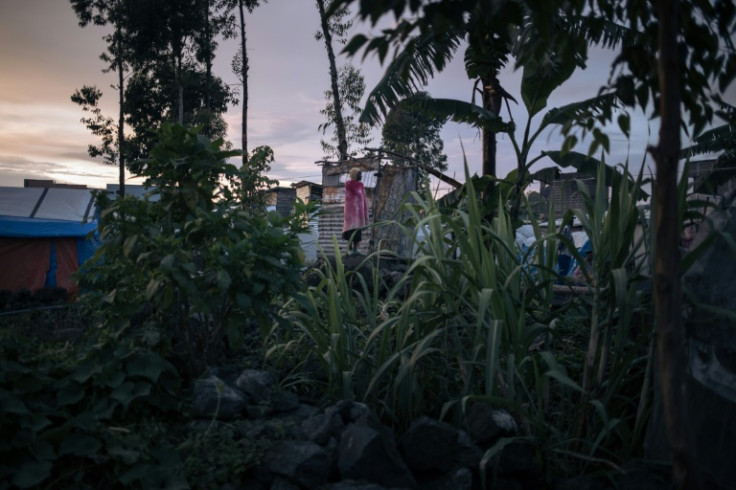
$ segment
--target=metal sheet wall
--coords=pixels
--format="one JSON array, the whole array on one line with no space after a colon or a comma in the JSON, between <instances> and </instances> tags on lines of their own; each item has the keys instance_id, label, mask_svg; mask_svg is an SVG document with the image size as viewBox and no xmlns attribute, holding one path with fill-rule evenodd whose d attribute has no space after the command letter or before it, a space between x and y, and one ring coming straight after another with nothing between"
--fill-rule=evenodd
<instances>
[{"instance_id":1,"label":"metal sheet wall","mask_svg":"<svg viewBox=\"0 0 736 490\"><path fill-rule=\"evenodd\" d=\"M323 179L322 214L319 221L319 245L329 257L346 250L347 242L341 238L343 221L344 193L344 184L348 177L349 170L354 167L361 167L369 208L369 218L371 223L400 218L400 206L408 192L415 189L415 169L411 167L402 167L386 165L380 167L380 159L364 159L344 162L337 164L323 166ZM383 226L378 228L364 230L360 248L361 253L368 254L379 246L384 250L389 249L400 254L406 254L409 248L408 240L397 226ZM336 237L339 250L335 250L334 240ZM376 174L381 167L381 175Z\"/></svg>"}]
</instances>

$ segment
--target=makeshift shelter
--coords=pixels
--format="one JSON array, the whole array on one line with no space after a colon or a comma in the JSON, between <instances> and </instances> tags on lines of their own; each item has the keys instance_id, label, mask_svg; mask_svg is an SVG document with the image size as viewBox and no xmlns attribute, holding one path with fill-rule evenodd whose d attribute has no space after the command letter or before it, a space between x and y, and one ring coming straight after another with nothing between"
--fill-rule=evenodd
<instances>
[{"instance_id":1,"label":"makeshift shelter","mask_svg":"<svg viewBox=\"0 0 736 490\"><path fill-rule=\"evenodd\" d=\"M96 233L97 225L93 212L94 198L90 189L51 188L28 188L0 187L0 290L18 291L24 289L34 291L46 287L63 287L72 295L78 290L72 276L82 263L93 255L98 245Z\"/></svg>"},{"instance_id":2,"label":"makeshift shelter","mask_svg":"<svg viewBox=\"0 0 736 490\"><path fill-rule=\"evenodd\" d=\"M382 164L380 158L365 158L334 163L324 163L322 170L322 213L319 223L319 246L330 256L342 253L335 249L333 240L337 239L338 247L344 251L348 243L341 236L342 232L345 183L351 168L356 167L362 170L362 181L365 187L368 203L370 223L378 223L388 220L402 221L402 204L411 191L416 190L416 167ZM364 238L361 242L360 252L365 254L377 250L389 250L401 256L411 255L411 242L396 225L372 227L364 231Z\"/></svg>"}]
</instances>

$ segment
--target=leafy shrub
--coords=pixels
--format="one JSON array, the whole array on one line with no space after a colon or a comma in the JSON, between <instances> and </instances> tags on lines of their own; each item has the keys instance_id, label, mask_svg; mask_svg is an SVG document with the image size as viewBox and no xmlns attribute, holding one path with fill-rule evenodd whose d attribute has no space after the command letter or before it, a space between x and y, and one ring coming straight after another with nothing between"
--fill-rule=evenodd
<instances>
[{"instance_id":1,"label":"leafy shrub","mask_svg":"<svg viewBox=\"0 0 736 490\"><path fill-rule=\"evenodd\" d=\"M299 287L300 253L296 220L289 221L274 213L267 214L263 207L252 207L240 198L244 195L253 195L258 180L249 175L250 169L239 169L225 161L237 152L221 151L222 140L212 142L192 129L171 125L163 128L160 143L141 167L151 194L143 199L128 197L113 201L101 199L100 234L103 244L95 257L82 271L80 282L85 291L82 300L105 308L104 326L115 331L133 326L161 332L188 375L195 376L208 364L222 358L227 349L239 349L249 325L269 325L275 310L273 299L286 297ZM258 150L260 158L273 158L270 151Z\"/></svg>"},{"instance_id":2,"label":"leafy shrub","mask_svg":"<svg viewBox=\"0 0 736 490\"><path fill-rule=\"evenodd\" d=\"M237 466L237 452L249 446L246 439L226 446L224 452L214 453L219 435L192 436L184 424L188 410L182 373L188 377L198 374L207 363L223 361L223 353L238 353L247 330L271 323L275 308L273 301L299 289L301 257L297 235L304 220L289 220L264 212L259 186L267 182L254 173L267 166L274 156L266 146L257 150L251 166L240 170L224 161L237 153L221 151L222 141L210 141L191 129L173 125L163 127L160 143L140 166L151 194L143 199L128 197L113 201L100 194L100 232L103 244L93 259L87 262L78 276L83 292L78 303L68 306L79 314L71 320L76 337L49 337L50 328L29 328L38 317L18 318L0 330L0 402L4 415L0 423L0 488L190 488L190 477L205 487L212 483L200 469L211 461L218 466L214 480L222 481L222 474ZM194 439L202 454L187 450L187 441Z\"/></svg>"},{"instance_id":3,"label":"leafy shrub","mask_svg":"<svg viewBox=\"0 0 736 490\"><path fill-rule=\"evenodd\" d=\"M129 338L114 342L92 335L72 342L68 339L44 340L43 333L7 326L0 331L0 404L4 408L0 424L0 487L93 488L109 488L126 486L184 488L178 474L178 457L161 435L166 431L148 421L153 417L173 417L179 412L180 380L175 368L152 350L144 338Z\"/></svg>"}]
</instances>

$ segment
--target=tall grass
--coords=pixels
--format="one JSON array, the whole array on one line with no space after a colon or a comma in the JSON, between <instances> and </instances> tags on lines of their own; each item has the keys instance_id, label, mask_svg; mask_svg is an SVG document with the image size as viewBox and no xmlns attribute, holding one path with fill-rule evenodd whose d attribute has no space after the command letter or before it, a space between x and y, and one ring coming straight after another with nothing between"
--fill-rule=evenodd
<instances>
[{"instance_id":1,"label":"tall grass","mask_svg":"<svg viewBox=\"0 0 736 490\"><path fill-rule=\"evenodd\" d=\"M467 185L461 205L445 210L430 195L414 197L407 222L398 224L414 239L417 229L428 230L423 241L414 244L417 252L402 280L387 289L378 274L382 256L375 254L366 258L364 272L346 270L339 256L320 273L320 283L286 306L282 313L290 329L274 328L272 353L294 359L318 361L319 374L296 369L293 380L320 379L327 397L356 399L368 404L399 431L420 415L431 415L462 425L464 410L472 400L507 408L521 424L523 436L538 441L548 456L578 469L606 461L608 467L636 453L649 403L646 371L650 333L646 261L647 233L640 233L642 216L636 201L643 177L632 179L625 168L610 182L611 200L601 177L595 198L587 197L585 209L575 210L593 244L595 255L589 293L571 297L570 303L557 307L553 293L558 233L551 227L544 233L533 214L530 218L537 240L526 257L515 244L515 228L502 201L492 210L483 209L471 185Z\"/></svg>"},{"instance_id":2,"label":"tall grass","mask_svg":"<svg viewBox=\"0 0 736 490\"><path fill-rule=\"evenodd\" d=\"M634 455L639 447L650 401L650 385L647 381L651 371L651 348L653 340L653 326L651 314L651 282L647 260L651 243L647 220L640 207L641 190L645 184L641 173L634 179L624 166L620 172L612 172L609 186L605 185L604 167L600 165L595 196L591 197L583 187L578 188L584 197L585 206L575 212L591 242L593 251L593 266L589 284L590 294L583 296L582 306L587 309L586 321L589 329L581 382L581 404L578 408L575 435L579 441L578 448L585 447L584 451L591 457L608 438L610 445L619 447L621 454Z\"/></svg>"}]
</instances>

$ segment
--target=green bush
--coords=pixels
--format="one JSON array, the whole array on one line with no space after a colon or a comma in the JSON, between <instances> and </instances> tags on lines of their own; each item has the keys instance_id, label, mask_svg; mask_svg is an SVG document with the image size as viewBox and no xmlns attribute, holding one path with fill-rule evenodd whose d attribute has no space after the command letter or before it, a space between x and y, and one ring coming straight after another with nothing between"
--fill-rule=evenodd
<instances>
[{"instance_id":1,"label":"green bush","mask_svg":"<svg viewBox=\"0 0 736 490\"><path fill-rule=\"evenodd\" d=\"M301 258L296 223L242 201L241 196L254 195L253 186L259 182L249 175L250 168L239 169L225 161L236 153L219 150L223 141L211 142L193 130L174 125L163 127L160 143L141 167L150 194L143 199L129 197L112 201L102 200L100 234L103 244L92 261L81 270L80 283L84 291L81 301L104 308L103 326L122 336L128 327L149 329L154 335L161 334L188 376L196 376L207 365L221 359L226 352L240 347L249 328L270 325L275 311L274 299L287 297L298 289ZM270 151L258 151L261 158L272 158Z\"/></svg>"},{"instance_id":2,"label":"green bush","mask_svg":"<svg viewBox=\"0 0 736 490\"><path fill-rule=\"evenodd\" d=\"M143 199L128 197L112 201L100 194L101 215L99 229L103 245L78 274L82 293L78 302L67 309L78 313L67 318L75 329L32 328L36 316L18 317L0 330L0 404L4 410L0 426L0 488L208 488L208 476L197 469L208 462L236 465L237 452L249 445L245 439L211 460L211 440L193 435L186 425L188 412L187 381L210 363L224 364L228 354L240 356L247 333L272 324L277 304L300 288L301 253L297 234L304 219L289 220L264 212L259 186L266 182L255 173L273 160L270 148L259 148L247 169L239 169L225 162L234 152L221 151L222 141L210 141L191 129L173 125L163 127L160 143L140 166L151 194ZM210 448L200 454L186 448L193 439L199 449Z\"/></svg>"},{"instance_id":3,"label":"green bush","mask_svg":"<svg viewBox=\"0 0 736 490\"><path fill-rule=\"evenodd\" d=\"M180 409L180 379L174 367L159 355L141 338L127 338L114 342L90 335L74 340L64 338L48 339L45 334L9 325L0 330L0 404L4 408L0 424L0 487L89 488L141 487L186 488L178 474L178 457L162 435L166 431L152 419L175 418Z\"/></svg>"}]
</instances>

